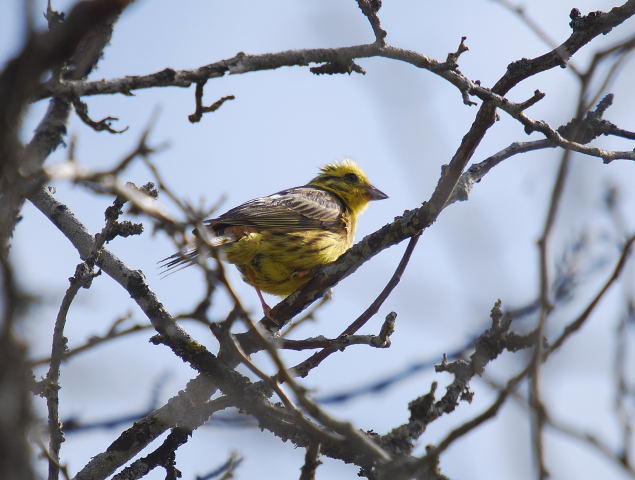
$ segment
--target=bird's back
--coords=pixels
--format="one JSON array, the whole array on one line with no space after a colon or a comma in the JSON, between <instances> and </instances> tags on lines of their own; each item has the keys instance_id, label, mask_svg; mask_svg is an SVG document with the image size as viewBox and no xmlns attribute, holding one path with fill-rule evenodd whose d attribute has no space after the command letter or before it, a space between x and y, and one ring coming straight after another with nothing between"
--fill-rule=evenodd
<instances>
[{"instance_id":1,"label":"bird's back","mask_svg":"<svg viewBox=\"0 0 635 480\"><path fill-rule=\"evenodd\" d=\"M235 237L223 249L227 260L237 266L247 281L265 292L283 296L292 293L309 280L312 269L334 261L351 246L354 236L355 222L341 199L331 192L311 186L304 186L285 190L269 196L258 198L237 207L206 223L216 236Z\"/></svg>"}]
</instances>

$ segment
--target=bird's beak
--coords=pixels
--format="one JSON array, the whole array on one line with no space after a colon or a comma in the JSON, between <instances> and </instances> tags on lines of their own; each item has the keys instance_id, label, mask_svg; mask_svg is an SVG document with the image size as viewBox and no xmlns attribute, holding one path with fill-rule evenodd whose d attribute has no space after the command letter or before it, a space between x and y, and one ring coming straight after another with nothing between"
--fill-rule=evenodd
<instances>
[{"instance_id":1,"label":"bird's beak","mask_svg":"<svg viewBox=\"0 0 635 480\"><path fill-rule=\"evenodd\" d=\"M366 189L368 194L369 200L376 200L387 199L388 197L387 195L375 187L371 185L370 185Z\"/></svg>"}]
</instances>

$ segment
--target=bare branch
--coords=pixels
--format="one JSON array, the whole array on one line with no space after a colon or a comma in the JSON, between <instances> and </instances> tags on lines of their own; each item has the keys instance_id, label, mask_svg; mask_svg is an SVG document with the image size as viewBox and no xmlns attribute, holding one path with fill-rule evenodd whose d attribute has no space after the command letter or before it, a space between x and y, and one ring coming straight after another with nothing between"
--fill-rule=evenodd
<instances>
[{"instance_id":1,"label":"bare branch","mask_svg":"<svg viewBox=\"0 0 635 480\"><path fill-rule=\"evenodd\" d=\"M243 459L237 452L232 452L228 460L222 465L217 468L213 471L205 475L196 477L196 480L210 480L219 477L219 480L229 480L234 478L234 473L238 466L242 463Z\"/></svg>"},{"instance_id":2,"label":"bare branch","mask_svg":"<svg viewBox=\"0 0 635 480\"><path fill-rule=\"evenodd\" d=\"M380 46L384 46L387 33L381 26L380 20L378 16L378 12L382 4L382 0L357 0L358 5L371 24L376 40L376 44Z\"/></svg>"},{"instance_id":3,"label":"bare branch","mask_svg":"<svg viewBox=\"0 0 635 480\"><path fill-rule=\"evenodd\" d=\"M531 142L514 142L502 150L480 162L472 165L462 174L456 187L447 203L448 205L457 201L466 201L473 186L477 183L493 168L499 164L504 160L518 154L546 148L555 148L555 144L550 140L545 139Z\"/></svg>"},{"instance_id":4,"label":"bare branch","mask_svg":"<svg viewBox=\"0 0 635 480\"><path fill-rule=\"evenodd\" d=\"M68 349L67 348L63 356L63 360L66 360L93 347L112 340L129 335L134 333L152 328L150 324L144 325L136 324L124 329L119 329L117 328L126 317L123 317L116 320L104 335L93 335L84 343L76 347ZM33 366L46 365L50 363L51 357L39 358L30 361L30 365Z\"/></svg>"},{"instance_id":5,"label":"bare branch","mask_svg":"<svg viewBox=\"0 0 635 480\"><path fill-rule=\"evenodd\" d=\"M175 453L180 446L187 442L192 432L189 428L175 427L170 433L161 445L148 455L135 461L116 475L111 478L114 480L133 480L140 479L155 468L159 466L163 467L166 472L166 478L177 478L181 477L181 472L176 468Z\"/></svg>"},{"instance_id":6,"label":"bare branch","mask_svg":"<svg viewBox=\"0 0 635 480\"><path fill-rule=\"evenodd\" d=\"M320 452L320 444L315 444L310 446L306 450L306 452L304 464L301 469L300 480L315 480L315 476L317 468L322 462L319 460Z\"/></svg>"},{"instance_id":7,"label":"bare branch","mask_svg":"<svg viewBox=\"0 0 635 480\"><path fill-rule=\"evenodd\" d=\"M201 376L189 382L186 388L171 399L163 406L143 418L137 420L135 424L121 434L109 447L105 452L94 456L86 466L75 476L73 480L100 480L110 476L115 470L135 456L139 452L173 425L189 426L194 429L199 426L216 411L224 409L231 405L226 396L209 402L210 390L210 383L205 377Z\"/></svg>"},{"instance_id":8,"label":"bare branch","mask_svg":"<svg viewBox=\"0 0 635 480\"><path fill-rule=\"evenodd\" d=\"M396 312L391 312L386 318L379 335L342 335L333 339L328 339L322 336L304 339L305 340L294 340L281 338L272 340L278 349L301 350L322 348L327 349L343 350L350 345L367 345L379 348L388 348L390 345L390 336L394 332L396 315Z\"/></svg>"},{"instance_id":9,"label":"bare branch","mask_svg":"<svg viewBox=\"0 0 635 480\"><path fill-rule=\"evenodd\" d=\"M58 480L60 465L59 453L64 438L59 417L59 401L58 392L59 388L60 366L66 352L66 344L67 340L64 336L64 329L69 308L80 288L90 288L93 278L100 273L94 273L86 261L77 265L74 276L69 279L70 285L65 294L60 307L55 324L53 338L50 365L45 381L46 386L44 390L48 409L48 422L50 439L48 451L49 459L49 480Z\"/></svg>"},{"instance_id":10,"label":"bare branch","mask_svg":"<svg viewBox=\"0 0 635 480\"><path fill-rule=\"evenodd\" d=\"M111 122L120 120L116 117L109 116L97 121L91 119L88 114L88 107L86 103L81 101L78 97L75 97L71 100L77 114L84 123L96 131L106 131L115 134L121 134L128 130L129 127L127 126L120 130L115 129L111 127Z\"/></svg>"},{"instance_id":11,"label":"bare branch","mask_svg":"<svg viewBox=\"0 0 635 480\"><path fill-rule=\"evenodd\" d=\"M520 4L514 5L508 0L494 0L508 10L514 13L527 25L529 29L533 31L537 37L541 39L546 45L553 49L557 47L557 42L532 18L527 14L524 7ZM580 78L580 74L578 70L572 62L568 61L566 66Z\"/></svg>"},{"instance_id":12,"label":"bare branch","mask_svg":"<svg viewBox=\"0 0 635 480\"><path fill-rule=\"evenodd\" d=\"M468 361L460 359L449 363L445 357L443 362L435 367L437 372L446 371L454 376L453 381L447 386L445 395L435 402L436 383L433 384L428 394L418 398L408 405L411 412L409 422L396 428L381 438L381 444L385 445L392 451L402 454L409 454L414 447L414 443L430 423L434 421L444 414L452 412L461 400L471 402L473 394L469 389L470 380L476 375L481 375L486 365L505 350L514 351L532 346L536 341L535 332L525 336L521 336L509 331L512 319L502 313L500 299L491 310L491 327L477 339L474 349ZM437 468L440 453L444 451L452 440L467 432L469 422L453 432L435 447L430 446L425 456L419 459L412 459L387 465L382 471L382 478L409 478L421 472L428 472Z\"/></svg>"},{"instance_id":13,"label":"bare branch","mask_svg":"<svg viewBox=\"0 0 635 480\"><path fill-rule=\"evenodd\" d=\"M226 101L235 99L235 95L224 96L209 106L203 106L202 102L204 90L204 86L207 80L196 82L195 98L196 108L195 112L188 117L189 121L193 123L199 122L203 114L213 112L220 108Z\"/></svg>"}]
</instances>

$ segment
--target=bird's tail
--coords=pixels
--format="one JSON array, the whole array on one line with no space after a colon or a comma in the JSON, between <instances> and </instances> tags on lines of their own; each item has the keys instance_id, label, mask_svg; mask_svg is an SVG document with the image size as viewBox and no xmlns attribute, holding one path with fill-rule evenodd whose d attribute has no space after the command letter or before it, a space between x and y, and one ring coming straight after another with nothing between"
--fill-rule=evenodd
<instances>
[{"instance_id":1,"label":"bird's tail","mask_svg":"<svg viewBox=\"0 0 635 480\"><path fill-rule=\"evenodd\" d=\"M195 248L187 251L180 251L159 261L159 267L163 275L166 276L181 270L191 265L195 264L199 255L199 250Z\"/></svg>"},{"instance_id":2,"label":"bird's tail","mask_svg":"<svg viewBox=\"0 0 635 480\"><path fill-rule=\"evenodd\" d=\"M159 267L163 275L166 276L181 270L189 266L196 264L201 253L201 251L197 248L191 248L191 249L178 252L159 261ZM209 252L210 248L222 254L222 247L235 241L235 238L228 236L219 236L209 241L204 251Z\"/></svg>"}]
</instances>

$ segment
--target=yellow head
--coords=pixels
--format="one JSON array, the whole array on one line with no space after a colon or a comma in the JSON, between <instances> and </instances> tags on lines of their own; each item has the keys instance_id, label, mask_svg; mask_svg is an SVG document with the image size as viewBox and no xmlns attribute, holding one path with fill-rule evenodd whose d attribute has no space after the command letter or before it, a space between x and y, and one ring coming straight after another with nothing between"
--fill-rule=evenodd
<instances>
[{"instance_id":1,"label":"yellow head","mask_svg":"<svg viewBox=\"0 0 635 480\"><path fill-rule=\"evenodd\" d=\"M363 211L371 200L378 200L388 198L385 194L372 185L363 171L356 163L349 159L337 163L329 164L321 168L320 174L310 181L308 185L320 187L333 193L341 198L354 215L357 215Z\"/></svg>"}]
</instances>

